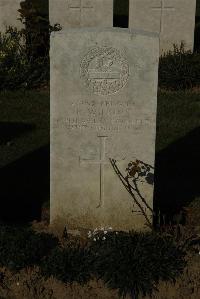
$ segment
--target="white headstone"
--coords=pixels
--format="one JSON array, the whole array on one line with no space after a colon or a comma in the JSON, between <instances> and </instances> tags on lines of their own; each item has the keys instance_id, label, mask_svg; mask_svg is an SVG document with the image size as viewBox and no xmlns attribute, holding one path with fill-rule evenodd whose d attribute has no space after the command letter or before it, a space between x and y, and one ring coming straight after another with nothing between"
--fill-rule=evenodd
<instances>
[{"instance_id":1,"label":"white headstone","mask_svg":"<svg viewBox=\"0 0 200 299\"><path fill-rule=\"evenodd\" d=\"M122 29L79 29L56 33L51 37L51 223L62 223L71 229L84 228L89 229L101 226L110 226L117 230L143 229L147 220L142 213L147 215L149 222L151 222L153 199L153 185L145 180L146 172L153 172L155 147L157 89L157 83L159 48L159 42L158 35ZM136 180L137 175L134 171L138 166L143 176ZM133 176L140 192L134 192ZM131 191L136 197L134 201ZM127 182L127 173L130 177ZM138 200L140 206L136 205Z\"/></svg>"},{"instance_id":2,"label":"white headstone","mask_svg":"<svg viewBox=\"0 0 200 299\"><path fill-rule=\"evenodd\" d=\"M77 27L77 28L82 27L112 27L113 21L113 0L49 0L49 15L51 26L57 23L61 25L62 29Z\"/></svg>"},{"instance_id":3,"label":"white headstone","mask_svg":"<svg viewBox=\"0 0 200 299\"><path fill-rule=\"evenodd\" d=\"M23 28L22 27L22 23L18 20L20 16L20 14L18 11L20 8L20 2L22 2L22 0L0 0L0 32L5 32L6 28L6 27L11 26L16 27L19 29Z\"/></svg>"},{"instance_id":4,"label":"white headstone","mask_svg":"<svg viewBox=\"0 0 200 299\"><path fill-rule=\"evenodd\" d=\"M129 27L135 29L139 28L141 29L160 33L160 52L162 53L167 51L173 49L173 44L177 44L179 46L183 41L185 44L185 49L193 50L194 38L195 18L196 4L196 0L130 0Z\"/></svg>"}]
</instances>

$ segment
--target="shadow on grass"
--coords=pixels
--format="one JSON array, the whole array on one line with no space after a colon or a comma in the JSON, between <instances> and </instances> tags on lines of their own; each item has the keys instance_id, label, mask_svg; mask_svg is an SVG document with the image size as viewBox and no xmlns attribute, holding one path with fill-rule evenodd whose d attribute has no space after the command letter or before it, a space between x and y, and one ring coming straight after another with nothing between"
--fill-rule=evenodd
<instances>
[{"instance_id":1,"label":"shadow on grass","mask_svg":"<svg viewBox=\"0 0 200 299\"><path fill-rule=\"evenodd\" d=\"M196 52L200 52L200 16L196 16L195 20L196 26L195 26L194 41L194 49Z\"/></svg>"},{"instance_id":2,"label":"shadow on grass","mask_svg":"<svg viewBox=\"0 0 200 299\"><path fill-rule=\"evenodd\" d=\"M35 125L26 123L18 122L0 122L0 145L3 144L5 144L13 139L13 138L18 137L23 134L31 130L35 129Z\"/></svg>"},{"instance_id":3,"label":"shadow on grass","mask_svg":"<svg viewBox=\"0 0 200 299\"><path fill-rule=\"evenodd\" d=\"M195 129L182 138L173 143L156 155L155 172L155 182L154 205L156 209L160 209L161 213L167 216L168 221L172 219L174 215L179 213L182 207L186 206L200 195L200 127Z\"/></svg>"},{"instance_id":4,"label":"shadow on grass","mask_svg":"<svg viewBox=\"0 0 200 299\"><path fill-rule=\"evenodd\" d=\"M41 216L41 208L43 203L49 199L50 172L49 161L49 146L45 146L0 169L0 220L6 222L25 223L34 220L40 220Z\"/></svg>"},{"instance_id":5,"label":"shadow on grass","mask_svg":"<svg viewBox=\"0 0 200 299\"><path fill-rule=\"evenodd\" d=\"M181 210L181 208L187 205L196 198L200 196L200 128L196 128L184 137L173 143L156 155L155 174L155 183L154 206L157 211L158 207L162 213L170 219ZM41 208L43 203L49 199L50 172L49 153L49 146L45 146L32 153L25 156L17 161L6 166L0 169L0 220L8 222L17 222L22 223L34 220L40 220L41 216Z\"/></svg>"}]
</instances>

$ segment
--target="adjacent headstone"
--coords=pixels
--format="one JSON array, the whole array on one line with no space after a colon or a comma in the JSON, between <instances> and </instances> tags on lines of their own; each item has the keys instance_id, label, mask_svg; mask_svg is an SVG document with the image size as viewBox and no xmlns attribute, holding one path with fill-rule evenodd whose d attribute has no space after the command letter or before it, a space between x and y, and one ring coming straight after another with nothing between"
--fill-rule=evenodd
<instances>
[{"instance_id":1,"label":"adjacent headstone","mask_svg":"<svg viewBox=\"0 0 200 299\"><path fill-rule=\"evenodd\" d=\"M160 53L173 49L173 44L180 45L183 41L185 44L185 49L193 50L194 38L195 18L196 4L196 0L130 0L129 25L130 28L141 29L160 33Z\"/></svg>"},{"instance_id":2,"label":"adjacent headstone","mask_svg":"<svg viewBox=\"0 0 200 299\"><path fill-rule=\"evenodd\" d=\"M77 28L82 27L113 27L113 0L49 0L49 16L51 25L57 24L61 25L62 29L77 27Z\"/></svg>"},{"instance_id":3,"label":"adjacent headstone","mask_svg":"<svg viewBox=\"0 0 200 299\"><path fill-rule=\"evenodd\" d=\"M51 38L51 222L66 225L68 229L105 227L109 226L117 230L143 229L148 221L151 222L153 199L153 172L155 147L157 85L159 46L158 35L137 31L131 31L124 29L98 29L74 29L56 33Z\"/></svg>"},{"instance_id":4,"label":"adjacent headstone","mask_svg":"<svg viewBox=\"0 0 200 299\"><path fill-rule=\"evenodd\" d=\"M0 32L5 32L6 28L9 26L18 27L16 28L21 29L22 27L22 23L18 20L20 16L19 12L18 11L20 8L20 2L23 0L0 0Z\"/></svg>"}]
</instances>

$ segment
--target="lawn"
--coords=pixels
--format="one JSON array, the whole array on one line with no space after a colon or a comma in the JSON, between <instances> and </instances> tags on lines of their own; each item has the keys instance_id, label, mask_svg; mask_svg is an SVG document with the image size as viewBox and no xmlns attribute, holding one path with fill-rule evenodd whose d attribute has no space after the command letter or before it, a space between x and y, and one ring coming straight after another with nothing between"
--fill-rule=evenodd
<instances>
[{"instance_id":1,"label":"lawn","mask_svg":"<svg viewBox=\"0 0 200 299\"><path fill-rule=\"evenodd\" d=\"M38 149L48 144L49 144L49 120L50 112L49 95L47 92L25 91L11 91L9 92L1 92L0 95L0 157L1 155L0 164L0 168L20 158L25 155Z\"/></svg>"},{"instance_id":2,"label":"lawn","mask_svg":"<svg viewBox=\"0 0 200 299\"><path fill-rule=\"evenodd\" d=\"M27 226L18 229L16 223L20 220L26 220L40 219L41 208L49 199L49 118L50 114L49 99L49 93L42 91L17 91L0 93L0 122L0 179L2 184L0 192L1 201L0 216L9 215L6 219L14 221L16 228L7 228L9 233L4 233L5 241L3 235L4 230L2 225L0 245L3 254L0 265L0 274L5 285L0 284L0 296L7 299L9 294L17 298L71 298L75 294L82 299L91 294L91 298L117 298L117 290L120 284L121 289L129 289L124 278L124 269L131 265L130 260L134 255L131 248L136 247L123 244L130 241L129 236L125 236L121 243L107 246L103 247L93 244L91 248L96 255L103 254L99 261L99 268L93 269L95 263L91 262L81 273L80 268L81 262L77 263L77 254L82 262L83 255L82 249L78 246L76 251L73 246L75 240L67 239L63 235L60 239L61 248L55 248L49 256L48 250L57 245L56 240L50 241L51 237L40 236L32 232L26 231ZM164 201L163 208L167 207L170 212L175 202L183 205L188 199L192 203L199 193L198 170L200 166L198 160L199 153L200 101L200 92L194 91L180 92L159 91L158 98L156 151L156 174L155 189L156 199ZM151 298L160 299L164 293L175 294L176 298L185 299L186 293L188 299L198 298L199 292L196 284L199 279L199 269L192 264L198 265L196 252L181 276L174 285L160 281L158 288L162 293ZM147 268L144 262L146 257L159 259L157 255L159 251L156 244L154 251L151 247L155 244L154 239L149 252L147 255L143 248L137 252L142 255L142 259L136 257L136 262L143 266L148 273L154 273L147 269L150 264L147 260ZM146 277L146 281L141 277L140 282L148 284L140 287L149 288L149 282L166 275L168 267L163 263L164 270L158 275L156 266L155 277L151 278ZM83 286L76 283L83 274L89 279L92 272L104 280L92 280ZM48 226L43 227L43 222L34 223L32 227L38 232L42 231L51 232ZM177 271L176 260L170 257L175 255L170 250L169 255L171 263L169 271ZM121 251L117 249L117 245L126 252L121 263ZM62 283L66 274L71 284ZM45 275L43 276L35 264L43 268ZM12 272L15 264L21 272ZM105 281L115 290L105 288ZM181 238L187 238L187 227ZM116 265L116 277L113 273L113 264ZM23 246L23 237L26 241L26 252ZM135 275L131 281L129 273L128 284L134 281ZM117 260L122 267L121 272L116 262ZM166 260L161 255L161 264ZM88 260L87 254L92 253L83 250ZM47 261L42 259L47 253ZM189 280L193 274L193 282ZM127 252L130 248L130 258ZM38 258L38 251L42 257ZM187 283L187 290L183 288ZM144 275L142 270L139 275ZM195 225L199 226L199 220ZM62 273L64 278L60 279ZM113 255L113 260L109 258ZM135 273L129 269L130 273ZM42 242L38 241L41 237ZM65 250L62 254L64 245ZM23 267L26 265L31 268ZM48 246L44 245L45 241Z\"/></svg>"},{"instance_id":3,"label":"lawn","mask_svg":"<svg viewBox=\"0 0 200 299\"><path fill-rule=\"evenodd\" d=\"M0 219L6 221L17 223L18 222L26 222L35 219L39 220L41 215L41 207L45 201L49 201L49 116L50 112L49 105L49 95L47 92L25 91L10 92L0 93L0 179L1 183L0 194Z\"/></svg>"},{"instance_id":4,"label":"lawn","mask_svg":"<svg viewBox=\"0 0 200 299\"><path fill-rule=\"evenodd\" d=\"M24 91L6 92L0 94L0 131L0 177L5 187L1 189L0 195L9 203L8 198L12 197L16 194L20 211L25 201L31 208L35 207L35 197L37 196L41 203L49 200L49 121L50 114L49 95L49 91ZM199 131L200 123L200 92L196 91L178 91L174 92L162 90L158 92L157 121L156 155L155 198L159 203L162 202L162 206L172 211L171 202L174 208L174 201L180 202L174 212L177 212L182 206L191 202L200 195L198 184L198 178L200 142L200 135ZM32 203L27 203L27 196L30 192L29 199L32 197ZM38 214L41 206L37 206ZM29 213L27 209L25 211L27 216ZM185 176L184 173L189 173L189 176ZM31 220L35 216L31 214ZM10 191L8 195L8 188Z\"/></svg>"},{"instance_id":5,"label":"lawn","mask_svg":"<svg viewBox=\"0 0 200 299\"><path fill-rule=\"evenodd\" d=\"M191 131L196 128L200 127L200 92L193 91L179 91L175 92L165 91L160 91L158 94L157 119L157 133L156 148L156 152L158 152L177 140L183 137Z\"/></svg>"},{"instance_id":6,"label":"lawn","mask_svg":"<svg viewBox=\"0 0 200 299\"><path fill-rule=\"evenodd\" d=\"M49 94L48 92L31 91L15 91L11 92L0 93L0 152L1 156L0 163L0 167L1 167L21 157L26 154L43 146L49 144L49 119L50 115ZM173 92L167 91L159 91L158 95L157 120L157 130L156 151L158 152L196 128L200 127L200 92L184 91Z\"/></svg>"}]
</instances>

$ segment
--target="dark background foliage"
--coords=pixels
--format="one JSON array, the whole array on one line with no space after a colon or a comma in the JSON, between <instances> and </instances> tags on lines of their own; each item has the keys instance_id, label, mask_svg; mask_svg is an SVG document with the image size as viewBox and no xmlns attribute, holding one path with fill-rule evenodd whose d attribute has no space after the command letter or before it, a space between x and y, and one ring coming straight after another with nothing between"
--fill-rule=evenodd
<instances>
[{"instance_id":1,"label":"dark background foliage","mask_svg":"<svg viewBox=\"0 0 200 299\"><path fill-rule=\"evenodd\" d=\"M24 24L23 29L19 30L15 28L7 28L6 34L0 34L0 46L1 50L0 57L0 90L10 89L8 90L23 88L31 88L48 86L49 82L49 41L50 31L59 30L59 26L50 26L49 22L48 7L48 0L38 1L40 0L27 0L20 3L22 7L19 9L20 21Z\"/></svg>"},{"instance_id":2,"label":"dark background foliage","mask_svg":"<svg viewBox=\"0 0 200 299\"><path fill-rule=\"evenodd\" d=\"M200 84L200 75L199 77L200 69L200 53L196 52L192 53L191 51L186 51L184 48L184 43L180 47L174 46L174 50L167 53L160 58L159 67L159 87L165 89L178 90L189 89L194 87L198 87Z\"/></svg>"},{"instance_id":3,"label":"dark background foliage","mask_svg":"<svg viewBox=\"0 0 200 299\"><path fill-rule=\"evenodd\" d=\"M26 49L28 55L34 58L48 56L49 46L49 17L48 12L49 8L48 4L48 0L33 0L35 1L30 0L26 0L20 3L21 9L19 10L21 22L25 25L24 33L26 36Z\"/></svg>"}]
</instances>

